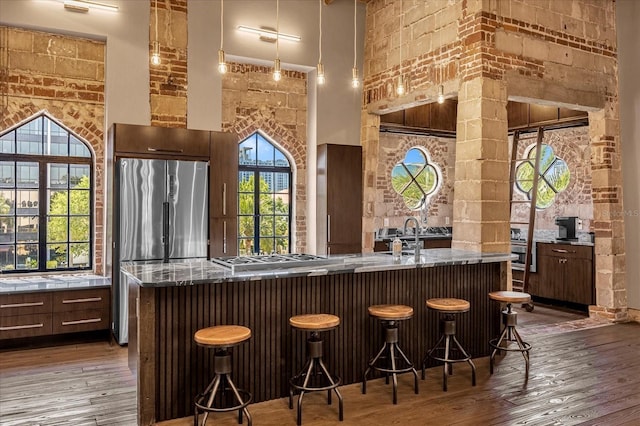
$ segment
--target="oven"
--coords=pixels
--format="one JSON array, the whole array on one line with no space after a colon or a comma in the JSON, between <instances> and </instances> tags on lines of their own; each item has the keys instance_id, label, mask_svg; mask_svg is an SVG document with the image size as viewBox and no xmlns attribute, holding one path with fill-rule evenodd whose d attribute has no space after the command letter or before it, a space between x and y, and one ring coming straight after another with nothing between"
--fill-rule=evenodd
<instances>
[{"instance_id":1,"label":"oven","mask_svg":"<svg viewBox=\"0 0 640 426\"><path fill-rule=\"evenodd\" d=\"M526 249L527 243L525 240L511 240L511 253L516 255L519 258L512 260L512 269L517 270L524 270L525 264ZM531 249L531 257L530 272L536 272L536 262L537 258L536 253L536 244L534 240Z\"/></svg>"}]
</instances>

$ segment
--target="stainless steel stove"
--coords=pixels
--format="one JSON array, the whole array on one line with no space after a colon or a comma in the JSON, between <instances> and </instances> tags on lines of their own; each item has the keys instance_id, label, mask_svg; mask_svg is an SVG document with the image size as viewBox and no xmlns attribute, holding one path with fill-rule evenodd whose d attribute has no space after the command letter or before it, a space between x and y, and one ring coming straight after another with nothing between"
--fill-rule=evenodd
<instances>
[{"instance_id":1,"label":"stainless steel stove","mask_svg":"<svg viewBox=\"0 0 640 426\"><path fill-rule=\"evenodd\" d=\"M324 264L334 262L326 257L300 253L302 254L293 253L291 254L278 254L266 255L244 256L217 257L211 258L211 261L231 269L233 273L243 271L287 267L298 267Z\"/></svg>"}]
</instances>

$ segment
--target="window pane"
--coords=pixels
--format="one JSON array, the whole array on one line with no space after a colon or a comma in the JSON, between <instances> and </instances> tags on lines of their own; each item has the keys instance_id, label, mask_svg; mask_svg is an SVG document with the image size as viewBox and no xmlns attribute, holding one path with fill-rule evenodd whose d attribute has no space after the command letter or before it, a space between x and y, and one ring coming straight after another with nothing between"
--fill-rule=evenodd
<instances>
[{"instance_id":1,"label":"window pane","mask_svg":"<svg viewBox=\"0 0 640 426\"><path fill-rule=\"evenodd\" d=\"M254 194L248 194L241 193L239 196L239 215L252 215L254 212Z\"/></svg>"},{"instance_id":2,"label":"window pane","mask_svg":"<svg viewBox=\"0 0 640 426\"><path fill-rule=\"evenodd\" d=\"M270 254L274 252L274 239L272 238L260 238L260 250L261 254Z\"/></svg>"},{"instance_id":3,"label":"window pane","mask_svg":"<svg viewBox=\"0 0 640 426\"><path fill-rule=\"evenodd\" d=\"M15 270L15 253L13 245L0 245L0 270Z\"/></svg>"},{"instance_id":4,"label":"window pane","mask_svg":"<svg viewBox=\"0 0 640 426\"><path fill-rule=\"evenodd\" d=\"M22 270L33 270L38 269L38 244L22 244L17 246L16 250L17 256L16 262L17 264L17 269Z\"/></svg>"},{"instance_id":5,"label":"window pane","mask_svg":"<svg viewBox=\"0 0 640 426\"><path fill-rule=\"evenodd\" d=\"M26 216L19 216L16 218L17 222L17 227L16 240L18 243L23 242L35 242L39 241L39 221L38 217Z\"/></svg>"},{"instance_id":6,"label":"window pane","mask_svg":"<svg viewBox=\"0 0 640 426\"><path fill-rule=\"evenodd\" d=\"M289 253L289 249L288 238L276 238L275 241L276 246L275 248L275 252L279 254L282 254Z\"/></svg>"},{"instance_id":7,"label":"window pane","mask_svg":"<svg viewBox=\"0 0 640 426\"><path fill-rule=\"evenodd\" d=\"M70 244L70 254L69 267L77 268L80 267L90 267L89 258L89 243L84 243L82 244Z\"/></svg>"},{"instance_id":8,"label":"window pane","mask_svg":"<svg viewBox=\"0 0 640 426\"><path fill-rule=\"evenodd\" d=\"M90 169L89 165L83 165L71 164L70 167L70 188L90 188Z\"/></svg>"},{"instance_id":9,"label":"window pane","mask_svg":"<svg viewBox=\"0 0 640 426\"><path fill-rule=\"evenodd\" d=\"M49 203L48 214L53 215L64 215L68 214L68 191L48 191L48 197Z\"/></svg>"},{"instance_id":10,"label":"window pane","mask_svg":"<svg viewBox=\"0 0 640 426\"><path fill-rule=\"evenodd\" d=\"M16 130L17 138L17 154L32 154L37 155L42 154L42 118L38 118L20 127Z\"/></svg>"},{"instance_id":11,"label":"window pane","mask_svg":"<svg viewBox=\"0 0 640 426\"><path fill-rule=\"evenodd\" d=\"M552 205L555 199L556 192L547 185L543 180L539 180L538 185L537 198L536 203L536 207L540 209L544 209Z\"/></svg>"},{"instance_id":12,"label":"window pane","mask_svg":"<svg viewBox=\"0 0 640 426\"><path fill-rule=\"evenodd\" d=\"M68 241L68 217L56 217L49 217L47 224L47 242L64 242Z\"/></svg>"},{"instance_id":13,"label":"window pane","mask_svg":"<svg viewBox=\"0 0 640 426\"><path fill-rule=\"evenodd\" d=\"M274 216L260 216L260 236L273 236L275 232L274 227ZM260 247L262 251L264 249L261 243Z\"/></svg>"},{"instance_id":14,"label":"window pane","mask_svg":"<svg viewBox=\"0 0 640 426\"><path fill-rule=\"evenodd\" d=\"M15 214L15 190L5 190L0 192L0 215L11 215Z\"/></svg>"},{"instance_id":15,"label":"window pane","mask_svg":"<svg viewBox=\"0 0 640 426\"><path fill-rule=\"evenodd\" d=\"M275 212L274 207L275 209L274 200L274 194L261 194L260 197L259 213L262 215L267 214L272 214Z\"/></svg>"},{"instance_id":16,"label":"window pane","mask_svg":"<svg viewBox=\"0 0 640 426\"><path fill-rule=\"evenodd\" d=\"M34 190L17 190L17 197L16 214L25 215L32 215L36 216L39 214L38 201L38 191Z\"/></svg>"},{"instance_id":17,"label":"window pane","mask_svg":"<svg viewBox=\"0 0 640 426\"><path fill-rule=\"evenodd\" d=\"M417 182L412 182L405 190L402 194L404 200L407 207L411 209L416 209L420 207L424 199L425 195L420 186L415 183Z\"/></svg>"},{"instance_id":18,"label":"window pane","mask_svg":"<svg viewBox=\"0 0 640 426\"><path fill-rule=\"evenodd\" d=\"M288 236L289 234L289 227L288 216L276 216L275 219L275 235L278 236Z\"/></svg>"},{"instance_id":19,"label":"window pane","mask_svg":"<svg viewBox=\"0 0 640 426\"><path fill-rule=\"evenodd\" d=\"M517 166L516 173L516 183L518 188L523 192L528 193L533 188L534 166L530 162L526 161Z\"/></svg>"},{"instance_id":20,"label":"window pane","mask_svg":"<svg viewBox=\"0 0 640 426\"><path fill-rule=\"evenodd\" d=\"M283 192L281 193L287 192L288 194L289 184L289 174L287 173L274 173L274 182L273 191L276 192Z\"/></svg>"},{"instance_id":21,"label":"window pane","mask_svg":"<svg viewBox=\"0 0 640 426\"><path fill-rule=\"evenodd\" d=\"M91 153L87 146L78 139L72 135L70 135L69 148L69 156L80 157L91 158Z\"/></svg>"},{"instance_id":22,"label":"window pane","mask_svg":"<svg viewBox=\"0 0 640 426\"><path fill-rule=\"evenodd\" d=\"M241 171L239 174L239 192L246 192L253 193L255 188L254 183L255 183L254 178L254 173L252 172Z\"/></svg>"},{"instance_id":23,"label":"window pane","mask_svg":"<svg viewBox=\"0 0 640 426\"><path fill-rule=\"evenodd\" d=\"M253 239L251 238L241 238L238 242L238 249L239 255L252 255L253 253Z\"/></svg>"},{"instance_id":24,"label":"window pane","mask_svg":"<svg viewBox=\"0 0 640 426\"><path fill-rule=\"evenodd\" d=\"M239 237L248 237L254 235L254 216L239 216Z\"/></svg>"},{"instance_id":25,"label":"window pane","mask_svg":"<svg viewBox=\"0 0 640 426\"><path fill-rule=\"evenodd\" d=\"M275 164L274 161L275 153L274 146L260 135L258 135L258 166L272 166Z\"/></svg>"},{"instance_id":26,"label":"window pane","mask_svg":"<svg viewBox=\"0 0 640 426\"><path fill-rule=\"evenodd\" d=\"M16 162L17 176L17 187L22 188L38 188L39 184L39 170L38 163L24 162Z\"/></svg>"},{"instance_id":27,"label":"window pane","mask_svg":"<svg viewBox=\"0 0 640 426\"><path fill-rule=\"evenodd\" d=\"M70 201L69 206L70 210L70 214L75 215L75 214L86 215L90 214L90 195L89 191L85 190L71 190L70 193Z\"/></svg>"},{"instance_id":28,"label":"window pane","mask_svg":"<svg viewBox=\"0 0 640 426\"><path fill-rule=\"evenodd\" d=\"M15 130L4 135L0 136L0 153L4 153L9 154L15 153Z\"/></svg>"},{"instance_id":29,"label":"window pane","mask_svg":"<svg viewBox=\"0 0 640 426\"><path fill-rule=\"evenodd\" d=\"M277 149L275 151L275 166L280 167L288 167L290 166L289 161L288 161L283 153Z\"/></svg>"},{"instance_id":30,"label":"window pane","mask_svg":"<svg viewBox=\"0 0 640 426\"><path fill-rule=\"evenodd\" d=\"M239 165L256 165L256 141L255 137L251 137L250 139L246 140L240 144L239 149Z\"/></svg>"},{"instance_id":31,"label":"window pane","mask_svg":"<svg viewBox=\"0 0 640 426\"><path fill-rule=\"evenodd\" d=\"M44 127L43 131L44 137L44 153L48 155L63 156L68 156L68 132L62 128L57 124L48 118L44 116Z\"/></svg>"},{"instance_id":32,"label":"window pane","mask_svg":"<svg viewBox=\"0 0 640 426\"><path fill-rule=\"evenodd\" d=\"M423 188L424 193L429 194L435 190L437 183L437 178L435 170L432 166L427 166L419 173L416 179L417 183Z\"/></svg>"},{"instance_id":33,"label":"window pane","mask_svg":"<svg viewBox=\"0 0 640 426\"><path fill-rule=\"evenodd\" d=\"M275 201L274 212L277 213L289 215L289 195L288 191L283 193L279 193L275 194Z\"/></svg>"},{"instance_id":34,"label":"window pane","mask_svg":"<svg viewBox=\"0 0 640 426\"><path fill-rule=\"evenodd\" d=\"M7 187L11 188L15 187L15 162L0 162L0 187Z\"/></svg>"},{"instance_id":35,"label":"window pane","mask_svg":"<svg viewBox=\"0 0 640 426\"><path fill-rule=\"evenodd\" d=\"M48 188L68 188L68 164L47 164L48 174Z\"/></svg>"},{"instance_id":36,"label":"window pane","mask_svg":"<svg viewBox=\"0 0 640 426\"><path fill-rule=\"evenodd\" d=\"M47 269L66 268L68 264L68 249L67 244L47 244L47 263L46 265Z\"/></svg>"},{"instance_id":37,"label":"window pane","mask_svg":"<svg viewBox=\"0 0 640 426\"><path fill-rule=\"evenodd\" d=\"M260 189L259 187L260 192L273 192L274 184L274 173L265 172L261 172L259 173L260 183Z\"/></svg>"},{"instance_id":38,"label":"window pane","mask_svg":"<svg viewBox=\"0 0 640 426\"><path fill-rule=\"evenodd\" d=\"M547 170L545 174L545 178L551 185L556 192L560 192L564 190L568 187L570 179L570 173L569 169L567 165L562 159L556 158L556 160L551 167Z\"/></svg>"},{"instance_id":39,"label":"window pane","mask_svg":"<svg viewBox=\"0 0 640 426\"><path fill-rule=\"evenodd\" d=\"M392 186L397 193L402 194L402 193L408 184L411 180L411 177L405 167L401 165L396 165L392 170L391 174Z\"/></svg>"},{"instance_id":40,"label":"window pane","mask_svg":"<svg viewBox=\"0 0 640 426\"><path fill-rule=\"evenodd\" d=\"M15 243L15 219L12 217L0 217L0 244L11 243Z\"/></svg>"},{"instance_id":41,"label":"window pane","mask_svg":"<svg viewBox=\"0 0 640 426\"><path fill-rule=\"evenodd\" d=\"M90 222L88 216L81 216L79 217L70 217L70 241L79 242L85 241L89 241L89 236Z\"/></svg>"}]
</instances>

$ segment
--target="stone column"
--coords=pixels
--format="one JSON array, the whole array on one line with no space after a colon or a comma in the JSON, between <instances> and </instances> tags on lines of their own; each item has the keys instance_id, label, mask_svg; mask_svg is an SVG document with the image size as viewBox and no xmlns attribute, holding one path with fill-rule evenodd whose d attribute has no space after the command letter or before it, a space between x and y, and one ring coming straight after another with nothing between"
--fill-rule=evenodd
<instances>
[{"instance_id":1,"label":"stone column","mask_svg":"<svg viewBox=\"0 0 640 426\"><path fill-rule=\"evenodd\" d=\"M627 318L627 302L625 276L625 243L624 214L622 188L622 173L619 122L618 99L608 100L604 109L589 114L589 131L591 142L592 189L594 212L595 252L595 264L596 306L590 306L590 314L621 322Z\"/></svg>"},{"instance_id":2,"label":"stone column","mask_svg":"<svg viewBox=\"0 0 640 426\"><path fill-rule=\"evenodd\" d=\"M458 96L457 133L454 194L453 231L452 247L484 252L509 252L510 233L509 182L509 159L506 85L502 81L481 77L462 82Z\"/></svg>"},{"instance_id":3,"label":"stone column","mask_svg":"<svg viewBox=\"0 0 640 426\"><path fill-rule=\"evenodd\" d=\"M372 252L374 247L375 218L375 206L378 201L378 197L383 198L382 190L378 193L376 190L379 150L379 141L380 115L370 114L364 109L361 115L362 130L361 135L361 141L363 152L363 220L362 227L363 231L362 252Z\"/></svg>"}]
</instances>

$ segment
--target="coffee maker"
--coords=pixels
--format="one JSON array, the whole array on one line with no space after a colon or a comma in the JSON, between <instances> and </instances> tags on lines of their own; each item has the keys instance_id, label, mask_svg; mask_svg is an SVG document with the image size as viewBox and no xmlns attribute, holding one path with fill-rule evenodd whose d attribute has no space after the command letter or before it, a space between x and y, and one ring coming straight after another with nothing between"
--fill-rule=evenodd
<instances>
[{"instance_id":1,"label":"coffee maker","mask_svg":"<svg viewBox=\"0 0 640 426\"><path fill-rule=\"evenodd\" d=\"M576 234L576 224L579 217L556 217L555 223L558 227L559 236L558 236L557 240L566 241L577 241Z\"/></svg>"}]
</instances>

